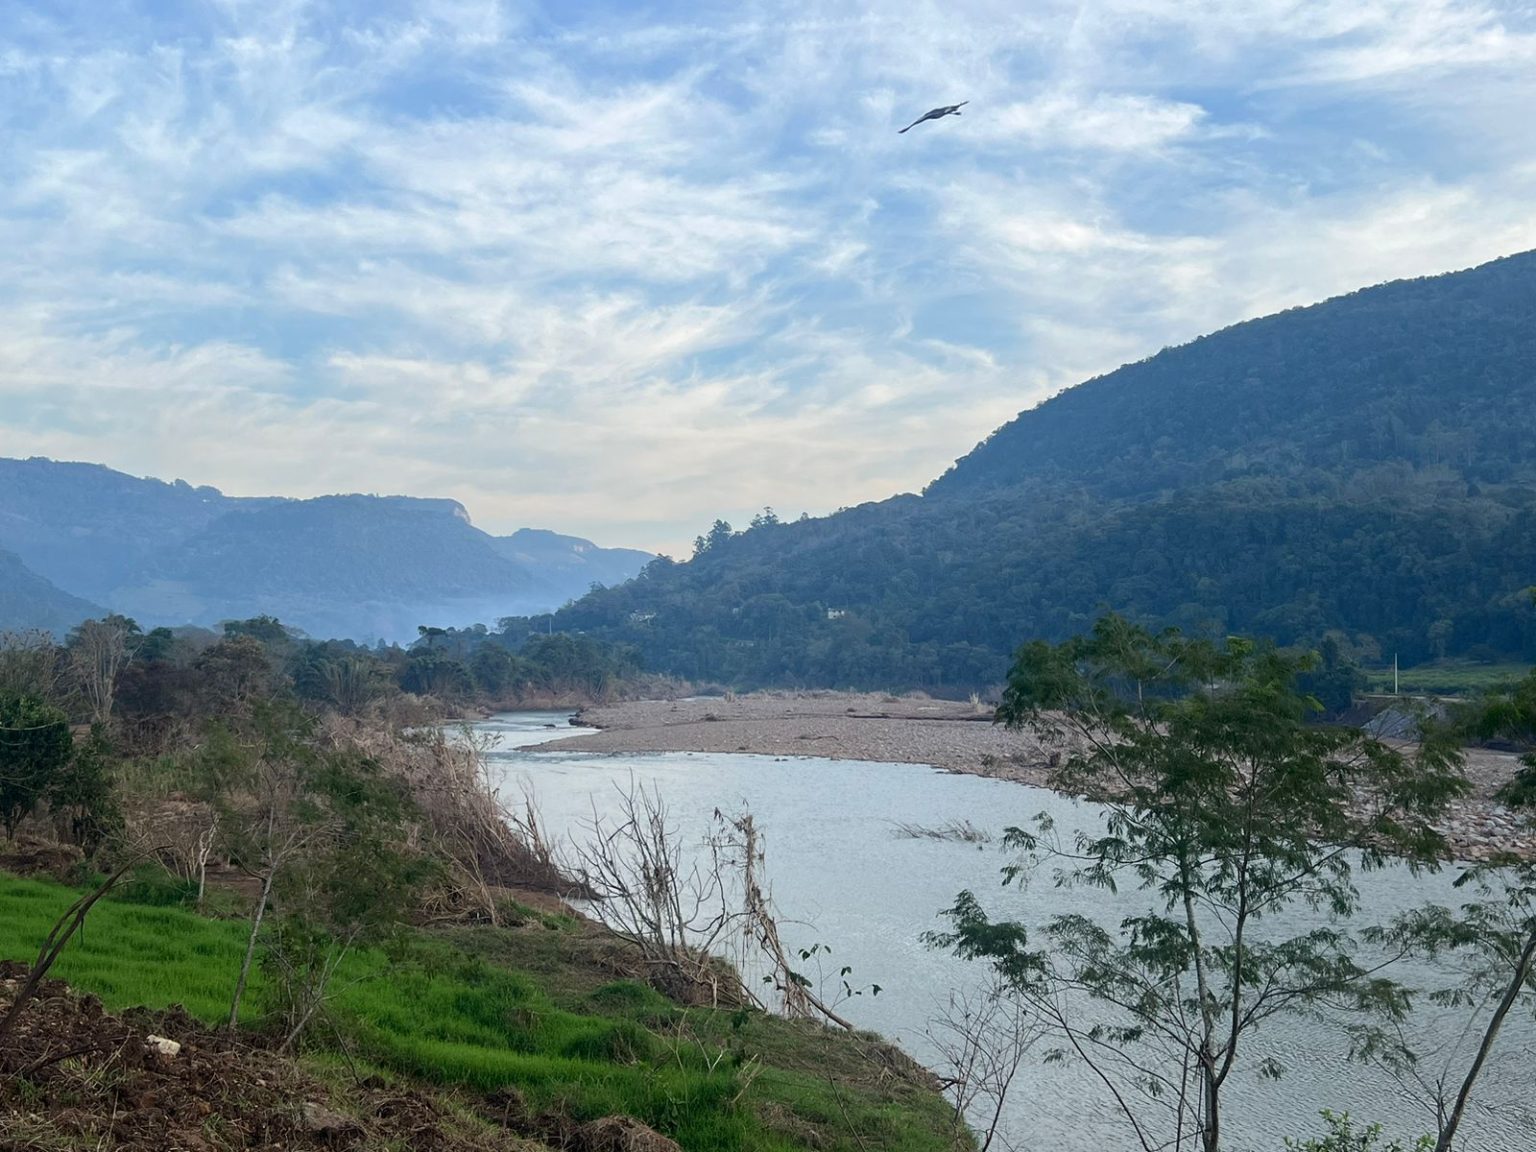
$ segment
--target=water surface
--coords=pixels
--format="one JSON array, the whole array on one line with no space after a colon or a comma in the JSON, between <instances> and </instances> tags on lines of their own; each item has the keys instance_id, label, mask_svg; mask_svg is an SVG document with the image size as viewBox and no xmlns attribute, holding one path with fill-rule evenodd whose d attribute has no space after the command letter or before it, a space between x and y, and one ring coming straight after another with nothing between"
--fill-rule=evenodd
<instances>
[{"instance_id":1,"label":"water surface","mask_svg":"<svg viewBox=\"0 0 1536 1152\"><path fill-rule=\"evenodd\" d=\"M659 788L679 828L694 844L704 839L714 812L750 807L765 840L767 870L785 941L794 947L829 946L826 992L835 991L837 969L849 964L854 986L882 985L882 993L845 1000L837 1010L931 1064L936 1054L924 1030L949 991L979 984L977 967L921 944L960 889L971 888L995 914L1040 920L1064 911L1092 911L1109 921L1146 906L1145 896L1058 890L1040 882L1025 892L1000 888L998 872L1006 859L996 847L898 837L894 826L965 820L994 833L1049 810L1065 834L1092 821L1094 808L1041 789L905 764L728 754L605 755L517 749L577 732L562 713L507 713L475 727L502 737L491 764L510 797L526 783L534 789L550 832L557 837L580 837L595 811L611 816L630 781ZM1349 1061L1339 1036L1308 1022L1279 1018L1264 1026L1251 1050L1278 1057L1288 1070L1278 1083L1236 1070L1227 1092L1229 1148L1279 1152L1283 1138L1316 1134L1320 1107L1346 1111L1406 1138L1430 1129L1429 1119L1397 1083L1379 1069ZM1085 1068L1028 1062L1011 1099L1010 1118L1023 1147L1078 1152L1134 1147L1109 1098ZM1532 1091L1536 1030L1528 1015L1511 1021L1479 1087L1459 1145L1467 1152L1536 1152L1536 1103ZM1403 866L1357 876L1368 919L1381 919L1428 900L1456 904L1450 873L1416 878ZM1476 1040L1461 1036L1461 1017L1421 1006L1414 1019L1415 1033L1426 1046L1463 1045L1451 1066L1459 1078ZM1288 913L1283 927L1298 931L1311 917Z\"/></svg>"}]
</instances>

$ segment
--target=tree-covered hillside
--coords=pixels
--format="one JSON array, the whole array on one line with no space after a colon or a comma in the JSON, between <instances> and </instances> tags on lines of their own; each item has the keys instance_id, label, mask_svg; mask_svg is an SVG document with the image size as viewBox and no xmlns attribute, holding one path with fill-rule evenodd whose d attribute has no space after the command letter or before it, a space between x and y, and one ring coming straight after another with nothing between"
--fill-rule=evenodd
<instances>
[{"instance_id":1,"label":"tree-covered hillside","mask_svg":"<svg viewBox=\"0 0 1536 1152\"><path fill-rule=\"evenodd\" d=\"M64 592L24 565L14 553L0 550L0 632L15 632L38 629L62 635L82 620L94 615L102 615L101 610L89 602Z\"/></svg>"},{"instance_id":2,"label":"tree-covered hillside","mask_svg":"<svg viewBox=\"0 0 1536 1152\"><path fill-rule=\"evenodd\" d=\"M1453 275L1396 282L1229 328L1068 390L1004 425L929 488L932 495L960 495L1036 481L1071 484L1105 496L1139 497L1248 477L1290 477L1314 489L1337 492L1351 484L1389 490L1402 467L1486 486L1536 480L1536 316L1536 253L1526 253Z\"/></svg>"},{"instance_id":3,"label":"tree-covered hillside","mask_svg":"<svg viewBox=\"0 0 1536 1152\"><path fill-rule=\"evenodd\" d=\"M587 596L556 619L562 625L638 646L653 670L734 682L962 688L999 680L1009 652L1026 637L1066 637L1109 608L1149 623L1268 635L1283 643L1316 643L1330 632L1355 657L1415 662L1443 655L1536 659L1536 446L1536 255L1524 255L1463 273L1384 286L1227 330L1074 388L1001 428L919 497L906 496L795 524L764 517L745 533L717 524L689 563L654 562L636 583Z\"/></svg>"}]
</instances>

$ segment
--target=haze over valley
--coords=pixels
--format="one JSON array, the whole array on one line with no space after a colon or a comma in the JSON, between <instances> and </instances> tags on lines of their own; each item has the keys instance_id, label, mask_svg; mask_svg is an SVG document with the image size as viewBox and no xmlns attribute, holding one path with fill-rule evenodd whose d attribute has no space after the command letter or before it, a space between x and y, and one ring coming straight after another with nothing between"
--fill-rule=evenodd
<instances>
[{"instance_id":1,"label":"haze over valley","mask_svg":"<svg viewBox=\"0 0 1536 1152\"><path fill-rule=\"evenodd\" d=\"M343 637L370 642L415 639L418 625L494 623L499 617L550 612L598 584L622 583L652 558L636 549L607 549L547 530L524 529L497 538L474 527L466 510L454 500L348 495L303 500L226 497L215 488L131 477L97 465L0 459L0 547L5 553L0 581L0 628L66 630L86 615L108 610L132 617L146 627L215 624L268 614L317 637Z\"/></svg>"}]
</instances>

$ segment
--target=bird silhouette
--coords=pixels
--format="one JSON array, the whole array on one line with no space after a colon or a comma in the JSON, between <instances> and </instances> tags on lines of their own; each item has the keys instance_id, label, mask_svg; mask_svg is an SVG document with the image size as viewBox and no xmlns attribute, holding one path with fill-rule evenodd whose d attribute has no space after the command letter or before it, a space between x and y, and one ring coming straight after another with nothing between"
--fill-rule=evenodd
<instances>
[{"instance_id":1,"label":"bird silhouette","mask_svg":"<svg viewBox=\"0 0 1536 1152\"><path fill-rule=\"evenodd\" d=\"M931 110L904 128L900 130L898 134L903 134L922 122L939 119L951 115L960 115L960 108L970 101L963 101L955 105L936 108Z\"/></svg>"}]
</instances>

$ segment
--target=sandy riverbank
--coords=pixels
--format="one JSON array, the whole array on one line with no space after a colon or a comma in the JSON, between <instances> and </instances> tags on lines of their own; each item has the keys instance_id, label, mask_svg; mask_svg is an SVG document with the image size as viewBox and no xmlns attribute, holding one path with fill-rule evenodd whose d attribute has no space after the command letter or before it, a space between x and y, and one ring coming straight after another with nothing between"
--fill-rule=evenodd
<instances>
[{"instance_id":1,"label":"sandy riverbank","mask_svg":"<svg viewBox=\"0 0 1536 1152\"><path fill-rule=\"evenodd\" d=\"M1050 769L1049 753L1027 734L1008 731L992 723L989 710L979 712L968 703L873 694L765 692L731 698L631 701L583 709L578 722L602 731L544 744L544 750L637 753L677 751L803 756L926 764L948 770L1044 786ZM1493 799L1494 791L1511 778L1519 762L1510 754L1471 750L1466 764L1474 792L1454 805L1444 827L1459 858L1478 859L1501 847L1536 856L1536 835Z\"/></svg>"}]
</instances>

